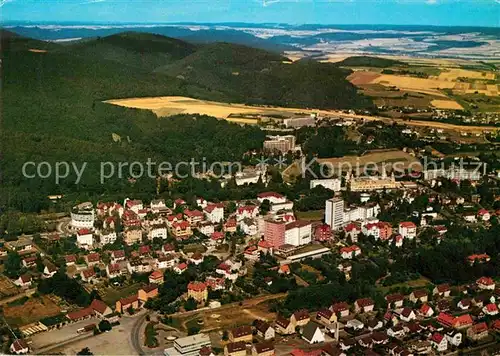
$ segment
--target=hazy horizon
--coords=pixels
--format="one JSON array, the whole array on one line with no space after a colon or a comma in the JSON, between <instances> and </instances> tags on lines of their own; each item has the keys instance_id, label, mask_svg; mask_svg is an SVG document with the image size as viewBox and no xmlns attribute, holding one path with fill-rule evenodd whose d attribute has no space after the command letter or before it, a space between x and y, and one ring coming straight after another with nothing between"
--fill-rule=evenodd
<instances>
[{"instance_id":1,"label":"hazy horizon","mask_svg":"<svg viewBox=\"0 0 500 356\"><path fill-rule=\"evenodd\" d=\"M45 1L39 0L0 0L2 12L1 23L43 22L48 23L61 23L132 24L224 23L277 24L358 25L421 26L500 27L500 3L495 0L320 0L255 0L241 1L217 0L210 2L202 0L150 0L144 1L90 0ZM248 21L249 17L255 20Z\"/></svg>"}]
</instances>

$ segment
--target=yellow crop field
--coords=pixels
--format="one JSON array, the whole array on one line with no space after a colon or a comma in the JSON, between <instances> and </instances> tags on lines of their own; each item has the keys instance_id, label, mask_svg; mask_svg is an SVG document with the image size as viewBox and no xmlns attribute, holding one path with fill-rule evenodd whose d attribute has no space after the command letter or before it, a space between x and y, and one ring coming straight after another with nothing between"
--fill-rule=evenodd
<instances>
[{"instance_id":1,"label":"yellow crop field","mask_svg":"<svg viewBox=\"0 0 500 356\"><path fill-rule=\"evenodd\" d=\"M431 105L439 109L461 110L464 108L458 103L452 100L431 100Z\"/></svg>"},{"instance_id":2,"label":"yellow crop field","mask_svg":"<svg viewBox=\"0 0 500 356\"><path fill-rule=\"evenodd\" d=\"M459 78L481 79L486 80L495 80L495 74L491 72L484 72L476 71L461 69L449 69L449 70L441 72L437 78L438 80L451 81L455 81Z\"/></svg>"},{"instance_id":3,"label":"yellow crop field","mask_svg":"<svg viewBox=\"0 0 500 356\"><path fill-rule=\"evenodd\" d=\"M430 94L444 97L445 95L438 90L441 89L451 89L455 86L455 82L441 80L421 78L410 77L394 75L383 74L373 80L372 83L376 83L381 84L387 86L394 86L402 89Z\"/></svg>"}]
</instances>

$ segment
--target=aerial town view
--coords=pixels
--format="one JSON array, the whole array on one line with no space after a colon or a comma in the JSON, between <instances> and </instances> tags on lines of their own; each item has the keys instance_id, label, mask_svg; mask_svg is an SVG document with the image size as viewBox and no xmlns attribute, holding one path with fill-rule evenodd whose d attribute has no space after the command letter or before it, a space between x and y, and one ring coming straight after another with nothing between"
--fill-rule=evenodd
<instances>
[{"instance_id":1,"label":"aerial town view","mask_svg":"<svg viewBox=\"0 0 500 356\"><path fill-rule=\"evenodd\" d=\"M0 0L0 354L16 355L323 356L500 355L500 4L499 0L91 0Z\"/></svg>"}]
</instances>

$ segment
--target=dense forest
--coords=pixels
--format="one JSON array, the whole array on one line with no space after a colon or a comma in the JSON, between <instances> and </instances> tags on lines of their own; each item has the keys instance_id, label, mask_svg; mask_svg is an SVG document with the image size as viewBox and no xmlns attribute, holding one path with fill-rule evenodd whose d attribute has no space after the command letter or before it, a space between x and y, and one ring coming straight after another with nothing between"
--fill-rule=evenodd
<instances>
[{"instance_id":1,"label":"dense forest","mask_svg":"<svg viewBox=\"0 0 500 356\"><path fill-rule=\"evenodd\" d=\"M286 58L261 50L229 44L194 45L156 35L126 33L65 46L26 38L2 30L1 37L3 67L1 152L2 158L0 165L3 183L0 189L0 208L10 207L24 211L39 211L49 206L46 196L50 194L77 194L84 200L90 195L110 194L118 192L125 194L154 194L154 183L139 180L132 185L125 180L112 179L103 185L99 182L99 162L142 161L146 160L175 162L192 158L210 161L230 161L240 158L244 152L262 147L265 134L257 127L241 126L212 118L192 115L159 119L149 111L122 108L103 103L105 99L115 98L172 95L180 95L214 100L315 107L365 107L371 105L345 78L350 72L333 66L316 63L285 64ZM58 186L52 177L45 179L25 179L21 173L22 165L28 161L48 161L52 166L59 161L74 162L79 166L87 162L84 178L77 186L72 174Z\"/></svg>"},{"instance_id":2,"label":"dense forest","mask_svg":"<svg viewBox=\"0 0 500 356\"><path fill-rule=\"evenodd\" d=\"M366 56L353 56L345 59L335 64L339 66L358 67L370 67L385 68L395 66L407 66L407 64L403 62L395 60L383 58Z\"/></svg>"}]
</instances>

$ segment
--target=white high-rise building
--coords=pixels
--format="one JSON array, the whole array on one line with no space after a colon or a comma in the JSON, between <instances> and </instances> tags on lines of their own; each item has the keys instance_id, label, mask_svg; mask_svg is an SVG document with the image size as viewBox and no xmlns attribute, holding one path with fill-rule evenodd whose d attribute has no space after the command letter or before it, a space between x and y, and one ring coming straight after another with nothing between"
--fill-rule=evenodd
<instances>
[{"instance_id":1,"label":"white high-rise building","mask_svg":"<svg viewBox=\"0 0 500 356\"><path fill-rule=\"evenodd\" d=\"M331 230L336 230L340 229L343 225L344 221L344 203L343 199L335 197L326 201L325 214L325 219L326 223L333 229Z\"/></svg>"}]
</instances>

